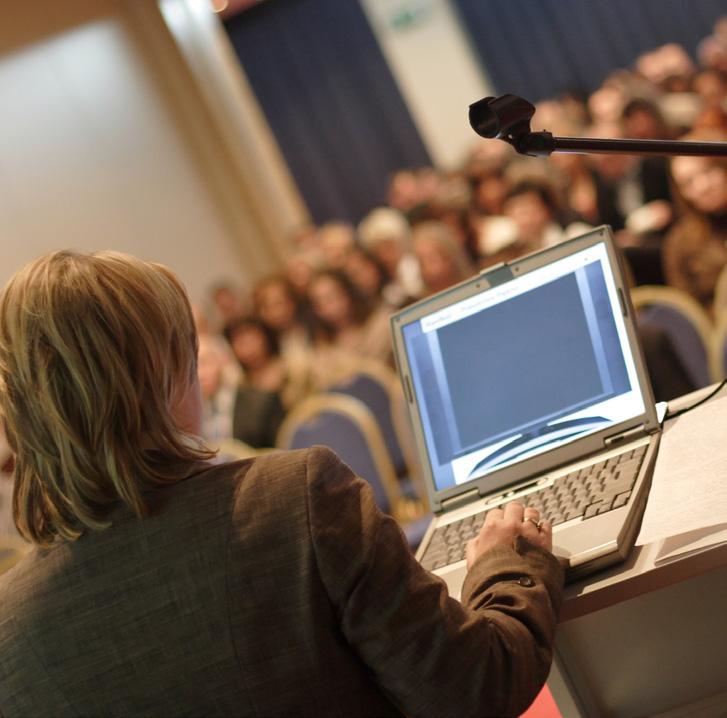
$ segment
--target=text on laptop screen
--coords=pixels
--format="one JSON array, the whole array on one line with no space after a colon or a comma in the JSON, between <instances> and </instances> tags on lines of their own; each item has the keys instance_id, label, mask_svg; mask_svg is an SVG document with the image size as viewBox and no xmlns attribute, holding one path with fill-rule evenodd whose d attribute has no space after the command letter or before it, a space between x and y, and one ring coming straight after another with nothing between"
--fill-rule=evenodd
<instances>
[{"instance_id":1,"label":"text on laptop screen","mask_svg":"<svg viewBox=\"0 0 727 718\"><path fill-rule=\"evenodd\" d=\"M403 335L414 389L436 489L443 490L481 477L505 467L644 413L644 405L605 246L601 243L450 305L403 327Z\"/></svg>"}]
</instances>

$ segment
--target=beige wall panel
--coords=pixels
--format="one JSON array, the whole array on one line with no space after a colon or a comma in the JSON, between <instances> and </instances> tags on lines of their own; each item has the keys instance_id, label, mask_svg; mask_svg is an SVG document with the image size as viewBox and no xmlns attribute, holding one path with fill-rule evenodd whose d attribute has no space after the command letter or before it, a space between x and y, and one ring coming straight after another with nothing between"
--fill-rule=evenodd
<instances>
[{"instance_id":1,"label":"beige wall panel","mask_svg":"<svg viewBox=\"0 0 727 718\"><path fill-rule=\"evenodd\" d=\"M63 0L69 23L62 28L52 1L32 3L36 12L2 13L0 40L0 92L5 99L0 117L0 280L3 284L15 270L40 253L64 246L87 250L112 248L166 263L181 275L194 298L200 298L208 285L221 278L249 281L252 272L243 261L238 238L220 209L220 205L169 101L119 9L122 5L114 2Z\"/></svg>"}]
</instances>

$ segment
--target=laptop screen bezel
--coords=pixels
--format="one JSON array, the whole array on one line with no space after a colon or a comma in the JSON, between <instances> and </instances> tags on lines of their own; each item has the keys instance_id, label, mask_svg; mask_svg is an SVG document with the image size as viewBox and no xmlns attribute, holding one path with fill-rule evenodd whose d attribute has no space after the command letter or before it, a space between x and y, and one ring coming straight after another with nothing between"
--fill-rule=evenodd
<instances>
[{"instance_id":1,"label":"laptop screen bezel","mask_svg":"<svg viewBox=\"0 0 727 718\"><path fill-rule=\"evenodd\" d=\"M444 504L462 495L476 492L480 496L500 492L504 489L604 449L608 438L641 427L647 434L659 428L653 395L635 324L635 317L623 271L610 227L602 226L580 236L498 267L486 270L481 274L418 302L392 315L391 320L395 359L406 397L432 512L440 513ZM444 489L437 489L431 465L420 412L413 389L414 385L404 340L403 327L463 300L593 246L603 243L621 304L623 320L636 371L639 391L643 399L645 410L639 415L535 456L490 472L483 477Z\"/></svg>"}]
</instances>

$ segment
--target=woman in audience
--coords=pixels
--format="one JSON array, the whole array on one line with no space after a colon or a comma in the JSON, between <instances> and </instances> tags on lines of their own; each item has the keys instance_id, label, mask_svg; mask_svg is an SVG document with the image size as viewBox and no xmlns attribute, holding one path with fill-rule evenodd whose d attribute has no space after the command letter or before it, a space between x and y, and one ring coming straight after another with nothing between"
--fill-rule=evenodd
<instances>
[{"instance_id":1,"label":"woman in audience","mask_svg":"<svg viewBox=\"0 0 727 718\"><path fill-rule=\"evenodd\" d=\"M390 277L386 268L373 253L361 247L354 247L348 254L344 262L343 268L345 273L351 281L365 298L369 306L373 309L383 308L388 309L399 308L399 293L389 294L387 290L390 284Z\"/></svg>"},{"instance_id":2,"label":"woman in audience","mask_svg":"<svg viewBox=\"0 0 727 718\"><path fill-rule=\"evenodd\" d=\"M275 333L260 320L252 317L239 319L226 327L225 335L242 370L242 378L236 396L233 415L233 437L255 447L274 447L276 436L286 410L302 399L311 390L311 377L308 362L297 361L292 364L280 356L279 344Z\"/></svg>"},{"instance_id":3,"label":"woman in audience","mask_svg":"<svg viewBox=\"0 0 727 718\"><path fill-rule=\"evenodd\" d=\"M252 460L211 465L212 452L199 442L200 409L194 324L182 285L168 269L111 252L85 256L61 251L39 259L13 278L0 299L0 409L15 458L14 518L19 531L37 547L0 579L0 713L5 716L347 715L520 715L532 701L548 677L558 609L562 598L563 570L551 553L552 531L535 510L515 503L491 511L467 551L467 574L460 602L448 597L444 582L426 572L414 559L399 527L376 509L371 489L326 448L275 453Z\"/></svg>"},{"instance_id":4,"label":"woman in audience","mask_svg":"<svg viewBox=\"0 0 727 718\"><path fill-rule=\"evenodd\" d=\"M280 346L280 354L291 362L307 362L311 346L311 330L306 302L297 293L294 286L284 275L274 275L260 281L254 286L252 298L254 314L260 318L276 335Z\"/></svg>"},{"instance_id":5,"label":"woman in audience","mask_svg":"<svg viewBox=\"0 0 727 718\"><path fill-rule=\"evenodd\" d=\"M325 383L332 373L345 372L352 361L360 357L370 358L389 363L392 358L391 338L387 311L381 308L372 310L363 295L344 272L331 269L319 273L312 282L309 289L309 297L317 327L315 372L319 383Z\"/></svg>"},{"instance_id":6,"label":"woman in audience","mask_svg":"<svg viewBox=\"0 0 727 718\"><path fill-rule=\"evenodd\" d=\"M718 275L727 264L727 158L677 157L671 161L671 173L682 202L682 210L678 220L667 236L663 250L664 268L668 283L689 293L711 312ZM725 141L727 137L724 133L703 131L686 136L686 140Z\"/></svg>"}]
</instances>

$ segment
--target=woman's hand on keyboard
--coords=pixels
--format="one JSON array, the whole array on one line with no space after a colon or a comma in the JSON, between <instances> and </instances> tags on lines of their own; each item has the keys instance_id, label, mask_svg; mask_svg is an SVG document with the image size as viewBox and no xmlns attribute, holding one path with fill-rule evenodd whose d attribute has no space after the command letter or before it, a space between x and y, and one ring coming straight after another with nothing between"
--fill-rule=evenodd
<instances>
[{"instance_id":1,"label":"woman's hand on keyboard","mask_svg":"<svg viewBox=\"0 0 727 718\"><path fill-rule=\"evenodd\" d=\"M479 534L467 543L466 556L468 570L479 556L497 546L512 546L517 536L522 536L531 543L548 551L552 551L552 527L547 521L539 524L539 510L532 508L525 508L520 502L511 502L506 505L504 509L496 508L489 510Z\"/></svg>"}]
</instances>

